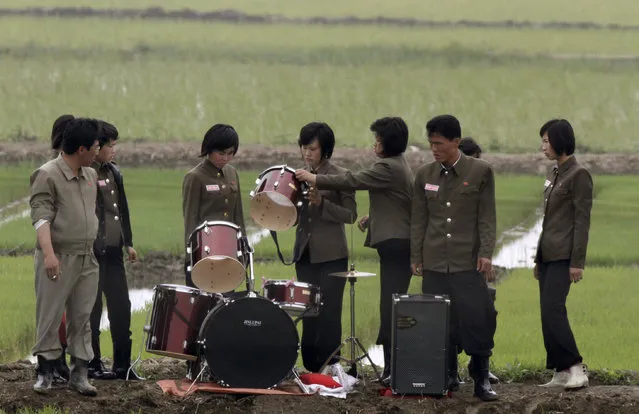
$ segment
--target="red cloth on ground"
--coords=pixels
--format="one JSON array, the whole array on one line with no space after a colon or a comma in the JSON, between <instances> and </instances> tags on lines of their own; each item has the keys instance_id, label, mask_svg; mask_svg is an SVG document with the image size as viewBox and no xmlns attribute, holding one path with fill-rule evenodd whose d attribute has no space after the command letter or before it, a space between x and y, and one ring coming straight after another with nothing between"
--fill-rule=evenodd
<instances>
[{"instance_id":1,"label":"red cloth on ground","mask_svg":"<svg viewBox=\"0 0 639 414\"><path fill-rule=\"evenodd\" d=\"M303 383L307 385L312 384L316 384L324 386L328 388L332 388L333 389L342 387L342 385L337 382L330 376L322 374L312 373L305 373L307 374L300 375L300 379Z\"/></svg>"}]
</instances>

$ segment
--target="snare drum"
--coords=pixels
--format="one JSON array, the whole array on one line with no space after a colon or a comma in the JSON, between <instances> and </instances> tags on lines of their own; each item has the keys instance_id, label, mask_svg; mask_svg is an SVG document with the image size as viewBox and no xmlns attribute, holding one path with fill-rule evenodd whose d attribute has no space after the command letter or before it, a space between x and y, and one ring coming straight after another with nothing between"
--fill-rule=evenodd
<instances>
[{"instance_id":1,"label":"snare drum","mask_svg":"<svg viewBox=\"0 0 639 414\"><path fill-rule=\"evenodd\" d=\"M321 292L318 286L302 282L290 280L267 280L264 284L264 297L270 300L279 306L288 313L295 316L303 314L306 316L317 316L321 305Z\"/></svg>"},{"instance_id":2,"label":"snare drum","mask_svg":"<svg viewBox=\"0 0 639 414\"><path fill-rule=\"evenodd\" d=\"M295 170L284 165L270 167L262 172L256 182L256 189L250 193L251 198L250 207L251 216L255 222L267 229L275 231L283 231L292 227L296 224L298 216L298 208L302 207L303 196L308 193L308 186L298 181L295 176Z\"/></svg>"},{"instance_id":3,"label":"snare drum","mask_svg":"<svg viewBox=\"0 0 639 414\"><path fill-rule=\"evenodd\" d=\"M146 348L147 352L179 359L197 360L197 341L200 328L210 310L223 300L221 295L208 294L197 289L179 285L164 284L155 286L154 291L151 324L144 329L148 332Z\"/></svg>"},{"instance_id":4,"label":"snare drum","mask_svg":"<svg viewBox=\"0 0 639 414\"><path fill-rule=\"evenodd\" d=\"M223 293L234 290L245 280L248 263L248 247L242 243L242 233L240 227L232 223L224 221L206 221L194 230L190 236L187 251L191 258L191 279L197 287L207 292Z\"/></svg>"}]
</instances>

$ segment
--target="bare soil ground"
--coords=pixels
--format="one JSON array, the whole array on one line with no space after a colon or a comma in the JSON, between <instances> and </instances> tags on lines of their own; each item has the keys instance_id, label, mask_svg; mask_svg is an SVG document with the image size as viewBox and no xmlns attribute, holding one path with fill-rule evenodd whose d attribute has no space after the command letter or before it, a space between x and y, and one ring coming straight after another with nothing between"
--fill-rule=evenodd
<instances>
[{"instance_id":1,"label":"bare soil ground","mask_svg":"<svg viewBox=\"0 0 639 414\"><path fill-rule=\"evenodd\" d=\"M116 160L121 166L128 167L189 168L198 163L199 142L160 142L141 139L128 140L118 143ZM232 162L237 169L264 169L274 165L287 164L293 167L301 167L299 149L294 145L273 147L261 145L241 145L238 153ZM483 158L493 165L497 172L529 174L544 174L552 165L541 153L531 154L510 154L488 153ZM620 154L608 153L606 154L578 154L579 161L596 174L639 174L639 153L626 153ZM46 143L23 137L19 142L4 141L0 143L0 165L13 165L25 162L42 163L50 159L51 153ZM368 166L375 160L371 149L338 147L334 152L333 159L337 164L345 166L354 171ZM412 145L405 154L413 169L432 159L429 152Z\"/></svg>"},{"instance_id":2,"label":"bare soil ground","mask_svg":"<svg viewBox=\"0 0 639 414\"><path fill-rule=\"evenodd\" d=\"M54 405L71 413L102 413L155 412L167 414L174 413L211 412L240 413L277 413L288 412L311 413L392 413L407 412L432 413L633 413L639 412L639 387L593 385L586 389L569 392L546 390L530 384L502 384L494 386L500 397L499 402L483 403L472 397L472 383L462 384L462 389L451 398L429 399L379 397L379 386L369 380L359 385L356 392L348 396L345 400L328 397L313 396L307 397L279 396L218 395L199 392L187 398L164 395L155 381L169 378L180 379L184 372L184 362L170 359L143 361L140 371L148 380L140 382L108 381L93 381L100 393L96 398L81 397L63 386L56 387L49 396L41 396L32 391L34 376L34 366L24 361L0 366L0 408L8 412L14 412L24 407L36 409L49 405Z\"/></svg>"}]
</instances>

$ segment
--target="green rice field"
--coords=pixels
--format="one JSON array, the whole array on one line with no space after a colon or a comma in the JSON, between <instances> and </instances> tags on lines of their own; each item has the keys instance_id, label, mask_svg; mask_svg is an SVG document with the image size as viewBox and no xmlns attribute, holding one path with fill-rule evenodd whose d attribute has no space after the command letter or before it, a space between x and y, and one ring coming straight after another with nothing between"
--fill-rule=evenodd
<instances>
[{"instance_id":1,"label":"green rice field","mask_svg":"<svg viewBox=\"0 0 639 414\"><path fill-rule=\"evenodd\" d=\"M490 152L532 152L540 124L549 117L564 116L571 120L577 131L579 149L583 152L636 151L639 147L635 134L639 129L638 118L632 115L638 99L639 59L612 59L608 57L639 55L639 43L634 31L586 30L530 30L458 28L434 29L420 28L233 24L167 21L6 17L0 25L0 55L3 60L0 91L11 91L11 99L0 100L0 140L17 140L33 136L46 139L52 120L62 112L81 114L110 120L118 126L123 137L159 140L199 140L210 124L222 121L236 126L243 144L292 144L300 127L311 119L323 119L333 126L341 145L360 147L369 146L368 124L386 114L400 115L408 121L412 143L423 143L424 125L428 118L439 113L454 113L461 119L464 134L478 137ZM600 140L600 136L615 134L616 140Z\"/></svg>"},{"instance_id":2,"label":"green rice field","mask_svg":"<svg viewBox=\"0 0 639 414\"><path fill-rule=\"evenodd\" d=\"M622 287L631 283L638 271L633 267L620 267L639 263L639 257L629 246L635 238L629 223L637 219L639 212L636 193L626 191L639 185L639 178L632 176L599 176L594 178L597 191L593 212L589 264L584 282L575 286L569 300L570 314L578 337L594 337L598 339L584 341L584 353L592 367L625 368L637 366L631 345L637 339L625 329L607 328L611 320L622 321L627 308L614 305L623 302L631 306L631 291ZM180 188L184 171L124 168L124 174L131 211L135 243L142 252L161 251L179 252L182 234ZM543 357L543 347L540 339L537 288L530 270L516 270L498 286L499 331L496 339L495 362L501 366L519 364L540 365ZM11 280L13 289L0 296L10 303L11 314L4 312L0 318L0 327L11 334L0 339L0 360L11 360L26 354L33 341L34 318L33 267L31 256L15 258L0 256L0 282ZM502 232L533 216L538 206L543 177L498 175L496 179L497 189L498 225ZM360 281L357 285L357 333L369 346L374 341L378 324L377 308L379 289L377 277ZM27 247L33 244L34 234L28 218L15 220L0 227L0 248L21 245ZM26 180L32 166L0 168L0 182L13 189L15 198L26 196ZM275 262L257 262L255 268L256 286L260 287L263 279L288 279L294 275L294 268ZM354 254L358 270L378 273L375 250L363 248L363 234L355 229ZM248 220L248 193L258 172L245 171L240 174L246 215ZM256 259L275 259L274 243L267 237L256 246ZM140 344L146 312L134 314L134 350ZM284 254L290 257L293 243L293 231L279 234ZM364 192L358 194L359 215L366 214L367 198ZM103 353L107 356L111 353L110 335L102 334ZM346 293L343 314L344 328L348 327L348 297ZM410 292L417 293L420 289L420 278L414 277ZM605 352L615 343L622 360ZM594 334L603 329L611 333L604 336ZM145 353L143 357L154 357Z\"/></svg>"}]
</instances>

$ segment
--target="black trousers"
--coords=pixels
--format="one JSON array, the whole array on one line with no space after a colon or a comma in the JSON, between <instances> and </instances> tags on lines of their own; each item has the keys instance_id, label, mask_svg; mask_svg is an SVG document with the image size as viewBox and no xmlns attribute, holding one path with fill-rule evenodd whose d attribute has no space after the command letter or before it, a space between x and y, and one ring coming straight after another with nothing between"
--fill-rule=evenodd
<instances>
[{"instance_id":1,"label":"black trousers","mask_svg":"<svg viewBox=\"0 0 639 414\"><path fill-rule=\"evenodd\" d=\"M575 364L582 362L582 358L577 347L575 339L568 320L566 301L570 288L571 283L569 275L570 262L567 260L554 262L538 263L540 297L542 328L543 338L547 356L545 365L549 369L554 369L558 372L568 368Z\"/></svg>"},{"instance_id":2,"label":"black trousers","mask_svg":"<svg viewBox=\"0 0 639 414\"><path fill-rule=\"evenodd\" d=\"M105 255L96 255L99 265L99 285L95 303L90 318L92 337L92 346L95 360L101 358L100 343L100 321L103 309L102 294L106 299L106 304L114 352L114 365L126 364L130 361L115 361L115 356L125 354L130 345L130 339L131 307L126 276L123 259L123 252L121 247L107 247Z\"/></svg>"},{"instance_id":3,"label":"black trousers","mask_svg":"<svg viewBox=\"0 0 639 414\"><path fill-rule=\"evenodd\" d=\"M380 303L379 307L380 317L380 326L376 344L383 345L387 353L390 352L391 340L392 316L392 295L395 293L405 294L408 289L412 275L410 264L410 241L407 239L390 239L379 243L375 246L380 260ZM386 357L390 357L389 353Z\"/></svg>"},{"instance_id":4,"label":"black trousers","mask_svg":"<svg viewBox=\"0 0 639 414\"><path fill-rule=\"evenodd\" d=\"M451 302L450 329L449 334L449 346L450 350L462 349L469 355L481 357L489 357L494 344L493 338L496 324L496 312L492 312L494 307L483 275L474 270L450 273L443 273L424 270L423 275L422 288L423 294L440 294L449 295Z\"/></svg>"},{"instance_id":5,"label":"black trousers","mask_svg":"<svg viewBox=\"0 0 639 414\"><path fill-rule=\"evenodd\" d=\"M342 328L342 309L343 297L346 279L328 275L334 272L343 272L348 270L348 258L319 263L311 263L308 248L295 265L297 277L299 281L319 286L322 297L322 305L319 315L315 317L305 317L302 321L303 329L301 343L301 350L304 367L311 372L318 372L331 353L341 344Z\"/></svg>"}]
</instances>

